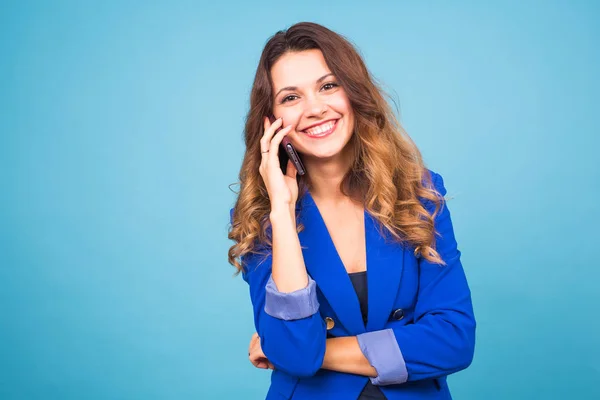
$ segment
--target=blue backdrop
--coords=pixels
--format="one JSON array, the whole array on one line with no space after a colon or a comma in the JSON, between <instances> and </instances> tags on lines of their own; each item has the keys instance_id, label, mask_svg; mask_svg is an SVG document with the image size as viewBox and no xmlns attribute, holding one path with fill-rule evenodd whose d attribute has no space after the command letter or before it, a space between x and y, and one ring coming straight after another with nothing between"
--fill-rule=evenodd
<instances>
[{"instance_id":1,"label":"blue backdrop","mask_svg":"<svg viewBox=\"0 0 600 400\"><path fill-rule=\"evenodd\" d=\"M592 1L479 1L327 2L306 0L301 2L61 1L2 1L0 16L0 399L262 399L269 385L269 372L253 368L247 359L247 345L254 330L247 286L227 262L227 226L234 195L227 186L236 181L243 151L242 132L250 88L261 50L270 34L302 20L319 22L347 36L359 47L370 68L395 99L401 120L422 151L428 166L444 176L463 262L473 293L478 329L476 354L472 367L449 378L455 399L600 399L600 352L598 239L600 172L596 154L599 144L600 5Z\"/></svg>"}]
</instances>

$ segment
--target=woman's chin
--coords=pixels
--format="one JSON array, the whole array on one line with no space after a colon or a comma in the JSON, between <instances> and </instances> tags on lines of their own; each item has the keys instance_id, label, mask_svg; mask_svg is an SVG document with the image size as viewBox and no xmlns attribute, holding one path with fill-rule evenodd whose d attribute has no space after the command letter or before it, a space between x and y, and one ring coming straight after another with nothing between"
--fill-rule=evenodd
<instances>
[{"instance_id":1,"label":"woman's chin","mask_svg":"<svg viewBox=\"0 0 600 400\"><path fill-rule=\"evenodd\" d=\"M304 157L308 159L322 162L331 160L335 159L340 156L342 153L341 149L330 149L332 150L306 152Z\"/></svg>"},{"instance_id":2,"label":"woman's chin","mask_svg":"<svg viewBox=\"0 0 600 400\"><path fill-rule=\"evenodd\" d=\"M312 143L302 143L304 146L298 146L303 158L312 159L316 161L326 161L333 160L343 155L345 149L348 145L350 141L349 139L345 140L340 137L336 137L332 135L331 137L318 144Z\"/></svg>"}]
</instances>

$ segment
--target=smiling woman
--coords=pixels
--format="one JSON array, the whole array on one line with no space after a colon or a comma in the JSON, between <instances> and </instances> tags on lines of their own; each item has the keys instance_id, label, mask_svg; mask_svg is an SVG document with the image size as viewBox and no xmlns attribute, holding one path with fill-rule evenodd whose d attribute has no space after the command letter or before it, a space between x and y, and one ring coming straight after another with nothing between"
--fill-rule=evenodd
<instances>
[{"instance_id":1,"label":"smiling woman","mask_svg":"<svg viewBox=\"0 0 600 400\"><path fill-rule=\"evenodd\" d=\"M344 149L346 153L352 149L347 145L351 137L354 124L354 116L349 99L344 90L337 82L337 78L330 70L321 51L317 49L312 49L299 52L289 52L281 56L274 64L271 69L271 77L276 93L274 97L273 114L280 117L285 123L294 126L288 136L298 150L310 164L314 160L323 160L340 155ZM351 154L345 154L347 162L351 159ZM292 82L292 86L287 85Z\"/></svg>"},{"instance_id":2,"label":"smiling woman","mask_svg":"<svg viewBox=\"0 0 600 400\"><path fill-rule=\"evenodd\" d=\"M249 358L254 366L273 370L267 399L450 399L446 376L468 367L473 357L476 327L470 294L444 196L446 192L442 177L424 166L419 150L401 127L354 47L345 38L318 24L304 22L277 33L266 43L256 72L245 129L246 150L239 177L241 189L231 215L229 260L249 285L256 331L250 341ZM291 160L282 166L280 146L284 138L298 151L307 170L299 176Z\"/></svg>"}]
</instances>

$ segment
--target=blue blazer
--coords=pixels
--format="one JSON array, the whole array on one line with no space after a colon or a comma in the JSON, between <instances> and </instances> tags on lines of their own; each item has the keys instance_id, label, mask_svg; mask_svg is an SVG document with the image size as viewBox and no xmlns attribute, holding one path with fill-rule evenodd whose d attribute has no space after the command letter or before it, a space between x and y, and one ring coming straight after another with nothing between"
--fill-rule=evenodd
<instances>
[{"instance_id":1,"label":"blue blazer","mask_svg":"<svg viewBox=\"0 0 600 400\"><path fill-rule=\"evenodd\" d=\"M368 302L368 321L366 327L363 322L358 298L317 207L308 191L299 201L298 217L304 228L299 237L308 274L317 283L318 312L305 318L290 320L273 317L265 312L265 289L271 274L271 255L248 254L242 257L243 278L249 285L256 329L261 339L262 350L275 367L271 374L271 384L266 399L316 399L341 400L356 399L370 377L321 369L327 337L355 336L368 332L391 329L399 346L409 379L404 383L378 386L388 399L451 399L445 377L469 366L473 357L475 341L475 324L470 291L460 259L447 205L435 219L435 227L440 235L436 237L436 249L447 265L433 264L415 255L413 247L395 242L389 232L380 230L378 221L365 211L365 234L367 258ZM434 185L443 196L446 192L441 175L431 172ZM423 203L428 210L433 211L433 204L425 199Z\"/></svg>"}]
</instances>

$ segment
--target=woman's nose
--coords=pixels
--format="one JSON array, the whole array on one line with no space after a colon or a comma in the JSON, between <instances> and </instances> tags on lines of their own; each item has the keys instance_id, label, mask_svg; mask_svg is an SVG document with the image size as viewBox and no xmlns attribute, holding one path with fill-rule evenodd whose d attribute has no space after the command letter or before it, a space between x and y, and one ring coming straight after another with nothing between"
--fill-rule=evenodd
<instances>
[{"instance_id":1,"label":"woman's nose","mask_svg":"<svg viewBox=\"0 0 600 400\"><path fill-rule=\"evenodd\" d=\"M306 105L305 114L308 116L319 116L323 115L326 111L327 110L327 106L324 102L320 101L317 99L311 99L313 100L308 100Z\"/></svg>"}]
</instances>

